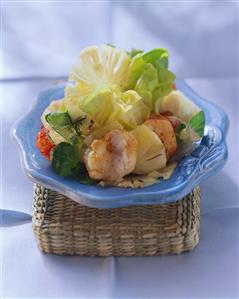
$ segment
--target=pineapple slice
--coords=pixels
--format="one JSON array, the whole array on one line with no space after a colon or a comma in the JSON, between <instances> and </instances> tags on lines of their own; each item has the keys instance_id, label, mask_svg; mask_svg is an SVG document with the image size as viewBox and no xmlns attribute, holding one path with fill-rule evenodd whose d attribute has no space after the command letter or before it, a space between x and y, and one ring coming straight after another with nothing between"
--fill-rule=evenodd
<instances>
[{"instance_id":1,"label":"pineapple slice","mask_svg":"<svg viewBox=\"0 0 239 299\"><path fill-rule=\"evenodd\" d=\"M137 140L138 144L137 157L136 166L133 173L138 174L147 174L153 171L158 170L166 166L167 161L165 148L162 142L156 133L154 133L151 129L144 125L139 125L135 129L131 131Z\"/></svg>"}]
</instances>

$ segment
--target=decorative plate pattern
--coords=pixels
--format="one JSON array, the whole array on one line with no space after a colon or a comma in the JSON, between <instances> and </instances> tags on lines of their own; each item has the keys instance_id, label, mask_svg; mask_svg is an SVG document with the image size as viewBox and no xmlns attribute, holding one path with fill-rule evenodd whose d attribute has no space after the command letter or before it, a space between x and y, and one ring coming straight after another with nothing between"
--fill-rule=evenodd
<instances>
[{"instance_id":1,"label":"decorative plate pattern","mask_svg":"<svg viewBox=\"0 0 239 299\"><path fill-rule=\"evenodd\" d=\"M84 205L101 208L112 208L133 205L159 204L164 203L174 202L186 195L203 180L219 171L226 162L228 153L225 141L229 123L227 116L221 108L201 98L183 81L177 79L176 83L177 89L180 90L195 103L205 111L206 120L205 135L196 149L188 156L183 158L178 164L172 176L169 180L162 180L160 183L140 189L135 189L125 188L92 186L84 185L73 179L60 177L55 173L46 159L42 157L35 145L35 137L41 126L41 115L43 111L49 104L52 100L61 99L64 95L64 84L52 87L40 93L36 103L32 108L25 116L15 123L12 132L14 138L19 146L21 157L22 166L27 176L32 180L65 195L74 200Z\"/></svg>"}]
</instances>

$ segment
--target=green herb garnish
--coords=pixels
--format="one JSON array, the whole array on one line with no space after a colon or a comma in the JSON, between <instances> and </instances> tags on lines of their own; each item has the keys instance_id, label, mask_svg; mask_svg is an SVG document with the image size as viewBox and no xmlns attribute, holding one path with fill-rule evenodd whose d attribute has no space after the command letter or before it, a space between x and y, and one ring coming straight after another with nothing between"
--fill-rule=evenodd
<instances>
[{"instance_id":1,"label":"green herb garnish","mask_svg":"<svg viewBox=\"0 0 239 299\"><path fill-rule=\"evenodd\" d=\"M64 142L63 142L59 144L54 148L53 153L52 166L56 173L64 177L71 176L74 174L76 168L77 168L79 161L79 156L75 148L72 144Z\"/></svg>"},{"instance_id":2,"label":"green herb garnish","mask_svg":"<svg viewBox=\"0 0 239 299\"><path fill-rule=\"evenodd\" d=\"M78 139L77 133L74 127L73 126L71 119L68 113L69 112L54 112L46 115L45 118L46 120L55 131L59 134L68 142L73 143L77 143Z\"/></svg>"},{"instance_id":3,"label":"green herb garnish","mask_svg":"<svg viewBox=\"0 0 239 299\"><path fill-rule=\"evenodd\" d=\"M201 111L196 114L190 119L189 124L190 128L195 131L198 135L200 137L202 137L204 135L205 119L205 115L203 111Z\"/></svg>"},{"instance_id":4,"label":"green herb garnish","mask_svg":"<svg viewBox=\"0 0 239 299\"><path fill-rule=\"evenodd\" d=\"M77 167L74 172L74 178L78 180L81 183L87 185L92 185L96 184L96 181L90 178L90 177L86 168L85 164L81 162L79 162Z\"/></svg>"},{"instance_id":5,"label":"green herb garnish","mask_svg":"<svg viewBox=\"0 0 239 299\"><path fill-rule=\"evenodd\" d=\"M59 144L54 148L53 153L52 166L56 173L64 177L73 177L79 181L80 182L84 184L90 185L95 184L95 181L90 178L88 174L87 170L83 162L80 161L80 159L77 148L78 144L75 146L69 143L67 143L63 142Z\"/></svg>"},{"instance_id":6,"label":"green herb garnish","mask_svg":"<svg viewBox=\"0 0 239 299\"><path fill-rule=\"evenodd\" d=\"M46 115L45 118L46 120L56 132L62 136L66 141L72 144L76 144L82 141L80 135L81 135L80 131L80 127L82 122L85 117L85 116L81 118L74 123L72 123L71 119L68 113L69 112L54 112Z\"/></svg>"},{"instance_id":7,"label":"green herb garnish","mask_svg":"<svg viewBox=\"0 0 239 299\"><path fill-rule=\"evenodd\" d=\"M50 113L45 116L46 121L55 129L64 128L70 126L72 124L71 119L68 113L69 112L52 112L54 113Z\"/></svg>"}]
</instances>

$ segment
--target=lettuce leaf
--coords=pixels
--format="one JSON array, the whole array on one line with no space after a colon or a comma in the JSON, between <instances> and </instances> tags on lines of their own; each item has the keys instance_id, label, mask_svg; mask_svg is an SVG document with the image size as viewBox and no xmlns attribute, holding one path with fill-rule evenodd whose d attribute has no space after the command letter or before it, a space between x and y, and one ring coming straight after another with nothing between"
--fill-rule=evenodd
<instances>
[{"instance_id":1,"label":"lettuce leaf","mask_svg":"<svg viewBox=\"0 0 239 299\"><path fill-rule=\"evenodd\" d=\"M165 68L165 65L167 69L168 65L168 52L166 49L160 48L156 48L142 54L143 58L146 63L150 63L154 65L156 68L164 66ZM163 65L162 62L162 61L164 61ZM161 60L161 64L160 62Z\"/></svg>"},{"instance_id":2,"label":"lettuce leaf","mask_svg":"<svg viewBox=\"0 0 239 299\"><path fill-rule=\"evenodd\" d=\"M114 105L112 97L112 91L108 88L104 88L106 89L103 89L99 92L92 93L79 101L79 105L81 110L86 114L92 118L99 126L103 126L107 121L113 112L114 108Z\"/></svg>"},{"instance_id":3,"label":"lettuce leaf","mask_svg":"<svg viewBox=\"0 0 239 299\"><path fill-rule=\"evenodd\" d=\"M135 56L134 56L129 65L127 72L124 89L126 90L130 89L134 89L135 85L136 85L137 81L144 70L145 68L145 63L141 53L140 53Z\"/></svg>"},{"instance_id":4,"label":"lettuce leaf","mask_svg":"<svg viewBox=\"0 0 239 299\"><path fill-rule=\"evenodd\" d=\"M94 46L86 48L82 51L76 65L72 68L69 79L73 81L73 84L68 84L65 90L64 106L73 122L81 117L85 116L94 122L94 130L103 127L112 122L117 122L127 130L134 129L137 125L141 125L149 116L152 111L155 111L155 103L158 99L168 94L172 89L172 83L176 78L168 69L168 50L161 48L156 48L146 52L141 50L133 49L128 54L123 50L107 45L103 45L98 47ZM60 131L66 136L61 127Z\"/></svg>"},{"instance_id":5,"label":"lettuce leaf","mask_svg":"<svg viewBox=\"0 0 239 299\"><path fill-rule=\"evenodd\" d=\"M79 101L80 109L89 116L91 117L98 127L103 127L110 123L115 122L115 121L123 125L123 127L127 129L131 129L138 125L142 123L149 117L150 111L148 107L144 103L140 95L136 91L130 90L123 93L117 89L111 88L105 88L98 92L99 93L94 93L84 98Z\"/></svg>"},{"instance_id":6,"label":"lettuce leaf","mask_svg":"<svg viewBox=\"0 0 239 299\"><path fill-rule=\"evenodd\" d=\"M135 86L135 90L139 92L141 90L145 90L151 92L153 92L158 85L158 80L157 71L153 66L152 64L146 64L144 70L138 79Z\"/></svg>"},{"instance_id":7,"label":"lettuce leaf","mask_svg":"<svg viewBox=\"0 0 239 299\"><path fill-rule=\"evenodd\" d=\"M175 79L175 75L168 70L168 50L161 48L158 48L142 53L141 52L133 56L129 65L127 74L126 81L124 88L126 90L131 89L135 89L142 97L143 102L149 107L151 111L154 111L155 102L160 98L170 93L173 89L172 85Z\"/></svg>"},{"instance_id":8,"label":"lettuce leaf","mask_svg":"<svg viewBox=\"0 0 239 299\"><path fill-rule=\"evenodd\" d=\"M132 129L141 124L148 119L148 118L150 114L150 110L147 105L143 102L141 97L136 91L132 90L129 90L121 94L120 98L124 103L124 109L122 109L117 120L122 124L128 129Z\"/></svg>"},{"instance_id":9,"label":"lettuce leaf","mask_svg":"<svg viewBox=\"0 0 239 299\"><path fill-rule=\"evenodd\" d=\"M133 48L132 47L131 52L127 52L130 57L132 58L138 54L140 53L144 53L143 52L142 50L138 50L138 49Z\"/></svg>"},{"instance_id":10,"label":"lettuce leaf","mask_svg":"<svg viewBox=\"0 0 239 299\"><path fill-rule=\"evenodd\" d=\"M153 93L154 104L157 100L157 99L161 98L169 94L173 89L172 85L176 78L174 74L167 69L165 68L163 68L158 70L158 85L155 89Z\"/></svg>"}]
</instances>

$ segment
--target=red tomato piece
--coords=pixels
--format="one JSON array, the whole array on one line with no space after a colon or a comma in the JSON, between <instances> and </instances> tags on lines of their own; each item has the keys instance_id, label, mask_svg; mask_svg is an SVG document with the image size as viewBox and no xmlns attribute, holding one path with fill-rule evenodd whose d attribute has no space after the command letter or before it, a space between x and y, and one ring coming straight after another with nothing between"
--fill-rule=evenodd
<instances>
[{"instance_id":1,"label":"red tomato piece","mask_svg":"<svg viewBox=\"0 0 239 299\"><path fill-rule=\"evenodd\" d=\"M40 131L37 133L36 140L36 145L37 147L40 151L43 156L49 160L50 160L51 154L52 149L56 146L50 138L48 133L49 131L43 126L42 126Z\"/></svg>"}]
</instances>

